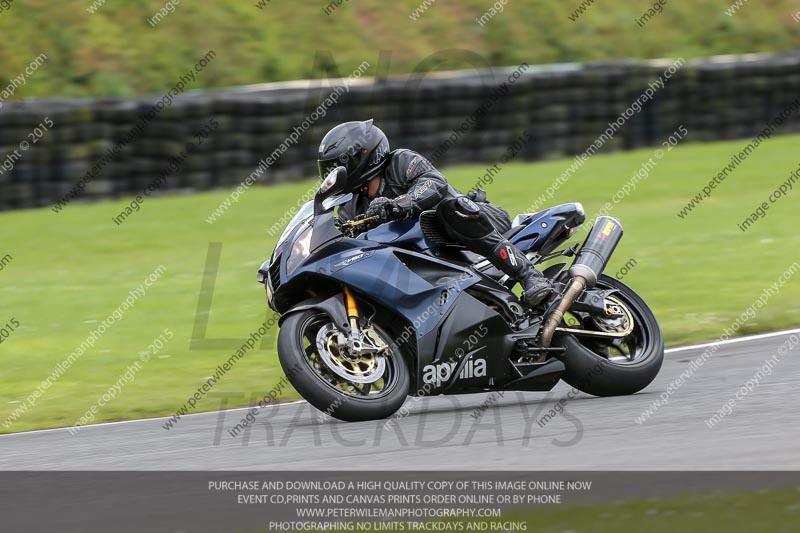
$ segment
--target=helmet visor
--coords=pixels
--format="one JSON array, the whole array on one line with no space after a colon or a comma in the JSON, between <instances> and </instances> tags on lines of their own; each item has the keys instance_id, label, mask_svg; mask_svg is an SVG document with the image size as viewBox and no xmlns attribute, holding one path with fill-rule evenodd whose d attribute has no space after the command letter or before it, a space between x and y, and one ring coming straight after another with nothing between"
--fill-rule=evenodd
<instances>
[{"instance_id":1,"label":"helmet visor","mask_svg":"<svg viewBox=\"0 0 800 533\"><path fill-rule=\"evenodd\" d=\"M334 158L335 159L317 160L319 176L321 180L324 180L331 171L340 165L338 159Z\"/></svg>"},{"instance_id":2,"label":"helmet visor","mask_svg":"<svg viewBox=\"0 0 800 533\"><path fill-rule=\"evenodd\" d=\"M335 158L322 160L318 160L318 167L320 179L324 179L331 170L341 166L345 167L350 178L354 177L361 166L361 164L364 160L362 152L358 152L353 155L349 154Z\"/></svg>"}]
</instances>

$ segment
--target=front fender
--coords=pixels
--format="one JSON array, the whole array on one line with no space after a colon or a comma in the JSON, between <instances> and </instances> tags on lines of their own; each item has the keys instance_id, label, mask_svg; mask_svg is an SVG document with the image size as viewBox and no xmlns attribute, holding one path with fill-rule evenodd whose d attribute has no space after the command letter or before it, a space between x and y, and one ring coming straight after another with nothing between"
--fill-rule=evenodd
<instances>
[{"instance_id":1,"label":"front fender","mask_svg":"<svg viewBox=\"0 0 800 533\"><path fill-rule=\"evenodd\" d=\"M287 317L291 314L311 309L319 310L324 312L333 319L339 329L346 333L350 333L350 328L343 296L340 292L328 297L315 297L305 300L294 306L288 311L280 317L278 323L279 327Z\"/></svg>"}]
</instances>

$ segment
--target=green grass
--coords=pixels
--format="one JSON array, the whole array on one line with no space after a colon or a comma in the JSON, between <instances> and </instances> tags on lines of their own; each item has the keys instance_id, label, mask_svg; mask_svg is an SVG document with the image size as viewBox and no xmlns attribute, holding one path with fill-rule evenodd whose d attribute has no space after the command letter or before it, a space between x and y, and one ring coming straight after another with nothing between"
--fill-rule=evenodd
<instances>
[{"instance_id":1,"label":"green grass","mask_svg":"<svg viewBox=\"0 0 800 533\"><path fill-rule=\"evenodd\" d=\"M765 533L794 532L800 513L800 489L780 489L743 492L715 492L639 500L618 501L592 505L565 505L542 507L534 511L522 510L504 513L503 521L526 521L538 533L561 533L566 531L600 533L634 532L669 533L677 531L694 532Z\"/></svg>"},{"instance_id":2,"label":"green grass","mask_svg":"<svg viewBox=\"0 0 800 533\"><path fill-rule=\"evenodd\" d=\"M463 531L530 531L538 533L615 533L624 532L671 533L678 531L690 533L701 532L752 533L788 533L797 531L797 521L800 516L800 488L786 489L761 489L753 491L717 491L685 495L611 501L595 504L566 504L542 505L536 508L517 508L504 511L501 518L469 520L444 519L439 521L426 521L422 523L453 524L455 532L455 524L463 524ZM481 529L475 524L485 524L487 529ZM503 528L506 523L512 523L513 527ZM387 529L383 531L399 531L396 529Z\"/></svg>"},{"instance_id":3,"label":"green grass","mask_svg":"<svg viewBox=\"0 0 800 533\"><path fill-rule=\"evenodd\" d=\"M308 2L270 0L262 10L256 7L258 0L183 1L154 28L145 21L166 5L166 0L108 0L93 15L86 10L95 0L17 0L0 15L0 87L6 87L8 79L18 76L33 58L44 52L49 59L14 96L122 96L165 92L210 49L217 51L217 58L191 88L207 88L326 76L347 76L364 60L371 62L370 74L374 74L378 65L378 50L391 51L390 74L399 75L422 69L469 69L473 67L617 59L624 57L702 57L708 55L790 50L800 46L800 26L791 17L800 9L794 0L766 0L746 3L733 17L724 13L734 0L698 0L691 2L671 2L642 29L635 22L655 1L601 0L592 5L575 22L569 19L582 0L512 0L482 28L476 22L495 2L472 0L434 2L415 22L409 18L422 0L356 0L344 2L329 15L322 10L330 1Z\"/></svg>"},{"instance_id":4,"label":"green grass","mask_svg":"<svg viewBox=\"0 0 800 533\"><path fill-rule=\"evenodd\" d=\"M59 215L45 209L0 213L0 257L10 254L14 259L0 271L0 325L14 317L22 326L0 345L0 423L38 386L89 334L109 314L160 264L168 269L148 293L40 398L39 402L5 432L73 424L166 327L175 334L159 358L153 358L115 400L98 411L99 421L172 414L230 354L231 350L189 350L189 346L209 242L224 243L207 332L208 338L244 338L267 316L263 289L255 280L256 269L271 252L275 239L265 231L313 184L308 182L251 189L212 226L204 221L229 193L225 191L148 199L140 211L118 228L111 220L128 202L124 200L69 206ZM798 166L797 146L800 136L782 136L766 142L684 221L675 214L746 142L683 145L666 154L645 180L610 213L622 220L626 233L608 270L611 274L633 257L639 262L625 278L654 309L669 344L714 339L796 260L799 243L796 191L770 208L766 217L744 234L735 226ZM593 156L558 192L551 203L582 201L591 216L608 200L653 153L653 149ZM514 213L524 211L569 164L566 159L532 164L506 164L488 187L489 198ZM273 387L281 375L273 349L248 353L219 383L213 392L239 391L243 396L230 402L244 404ZM740 332L767 331L796 326L800 310L800 286L792 281ZM468 190L484 172L480 165L447 169L446 174L461 190ZM196 410L219 409L219 397L206 397Z\"/></svg>"}]
</instances>

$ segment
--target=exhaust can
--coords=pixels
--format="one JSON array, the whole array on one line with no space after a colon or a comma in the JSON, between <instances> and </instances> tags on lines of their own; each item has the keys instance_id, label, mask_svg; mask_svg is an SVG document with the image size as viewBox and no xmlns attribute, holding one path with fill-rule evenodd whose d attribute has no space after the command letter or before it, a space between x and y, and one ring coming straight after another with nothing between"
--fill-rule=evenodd
<instances>
[{"instance_id":1,"label":"exhaust can","mask_svg":"<svg viewBox=\"0 0 800 533\"><path fill-rule=\"evenodd\" d=\"M583 277L587 283L587 288L593 287L596 283L599 276L603 271L612 255L623 234L622 224L614 217L602 216L597 219L592 229L583 244L569 271L570 277Z\"/></svg>"}]
</instances>

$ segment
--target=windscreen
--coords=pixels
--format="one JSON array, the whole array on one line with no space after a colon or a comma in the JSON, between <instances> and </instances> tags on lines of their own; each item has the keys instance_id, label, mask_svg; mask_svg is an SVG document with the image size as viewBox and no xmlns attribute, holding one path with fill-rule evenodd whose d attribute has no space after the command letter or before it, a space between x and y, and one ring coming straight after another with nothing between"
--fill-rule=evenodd
<instances>
[{"instance_id":1,"label":"windscreen","mask_svg":"<svg viewBox=\"0 0 800 533\"><path fill-rule=\"evenodd\" d=\"M312 200L305 203L295 215L284 230L279 239L276 245L276 248L282 244L297 226L305 220L313 215L314 203Z\"/></svg>"}]
</instances>

